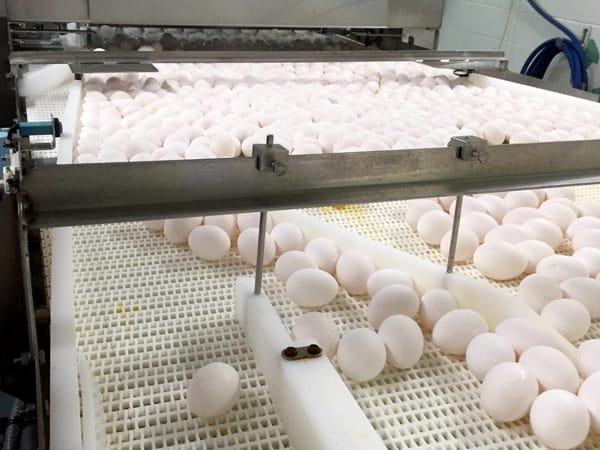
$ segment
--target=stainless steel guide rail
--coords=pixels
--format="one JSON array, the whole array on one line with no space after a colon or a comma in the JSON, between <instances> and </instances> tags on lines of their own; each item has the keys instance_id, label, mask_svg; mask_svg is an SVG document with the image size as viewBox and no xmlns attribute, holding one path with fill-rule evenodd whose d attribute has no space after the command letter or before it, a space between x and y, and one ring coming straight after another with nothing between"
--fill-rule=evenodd
<instances>
[{"instance_id":1,"label":"stainless steel guide rail","mask_svg":"<svg viewBox=\"0 0 600 450\"><path fill-rule=\"evenodd\" d=\"M292 156L287 163L287 172L281 176L256 170L256 159L244 158L106 164L42 166L33 169L23 178L20 194L27 225L34 228L93 224L210 214L294 208L393 200L566 185L600 183L600 140L581 141L488 146L486 150L487 159L481 163L476 159L459 159L456 148L441 148L336 154Z\"/></svg>"},{"instance_id":2,"label":"stainless steel guide rail","mask_svg":"<svg viewBox=\"0 0 600 450\"><path fill-rule=\"evenodd\" d=\"M372 50L326 50L312 51L308 50L290 51L207 51L180 50L149 52L121 51L112 51L98 52L81 50L71 51L14 51L9 56L9 60L12 65L31 64L99 64L144 63L180 63L191 62L202 63L255 62L333 62L384 61L405 61L445 63L464 63L485 62L492 63L505 61L504 52L498 51L443 51L421 50Z\"/></svg>"}]
</instances>

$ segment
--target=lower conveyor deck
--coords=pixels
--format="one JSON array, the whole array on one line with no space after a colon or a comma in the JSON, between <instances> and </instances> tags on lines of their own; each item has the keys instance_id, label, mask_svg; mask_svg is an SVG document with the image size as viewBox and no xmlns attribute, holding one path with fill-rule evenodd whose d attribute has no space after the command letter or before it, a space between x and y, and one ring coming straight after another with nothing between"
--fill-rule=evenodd
<instances>
[{"instance_id":1,"label":"lower conveyor deck","mask_svg":"<svg viewBox=\"0 0 600 450\"><path fill-rule=\"evenodd\" d=\"M252 268L242 263L234 250L224 261L209 263L194 258L187 247L168 244L162 235L147 230L137 223L74 228L75 317L78 349L89 361L101 394L107 440L111 448L128 449L145 448L270 449L289 448L289 442L273 408L264 380L234 318L233 292L235 280L242 275L252 275ZM532 449L543 448L532 436L526 421L505 425L493 423L478 406L478 381L466 370L463 360L442 355L431 343L428 335L425 355L413 370L401 371L388 367L375 380L365 383L348 382L353 394L389 448L447 448ZM321 208L310 212L366 236L443 264L438 251L421 243L403 221L405 202L351 206L343 209ZM242 396L232 412L214 421L201 421L190 417L185 399L186 383L197 369L213 360L227 362L241 372ZM340 293L334 302L325 308L342 330L366 325L366 300ZM268 269L263 287L289 329L302 310L286 299L284 287ZM591 198L600 193L596 188L579 188L579 194ZM457 265L457 270L482 278L471 265ZM600 322L596 322L586 338L600 337ZM513 291L519 281L500 285ZM600 442L588 441L584 448L597 448Z\"/></svg>"}]
</instances>

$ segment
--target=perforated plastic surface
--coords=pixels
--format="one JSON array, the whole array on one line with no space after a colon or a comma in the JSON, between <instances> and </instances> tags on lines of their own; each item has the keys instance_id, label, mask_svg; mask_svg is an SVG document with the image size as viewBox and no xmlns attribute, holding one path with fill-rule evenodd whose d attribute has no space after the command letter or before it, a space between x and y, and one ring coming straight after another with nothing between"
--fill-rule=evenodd
<instances>
[{"instance_id":1,"label":"perforated plastic surface","mask_svg":"<svg viewBox=\"0 0 600 450\"><path fill-rule=\"evenodd\" d=\"M209 263L194 258L188 248L171 245L159 234L148 231L137 223L74 228L74 264L77 348L88 360L101 394L107 440L111 449L193 448L198 449L290 449L290 444L271 403L266 385L234 317L233 293L236 277L253 274L253 270L242 263L234 250L224 261ZM365 383L347 383L373 425L389 448L442 448L533 449L544 448L533 436L526 420L504 425L493 422L478 406L478 382L466 369L462 360L445 356L435 349L427 336L424 356L414 369L401 371L387 367L375 380ZM356 232L436 262L445 263L438 251L421 242L403 221L404 201L354 206L342 209L318 208L311 213ZM215 420L193 419L188 412L185 397L187 382L198 368L211 361L221 361L231 364L240 372L242 383L241 399L230 413ZM366 325L366 300L340 293L334 302L322 310L331 314L342 331ZM271 273L272 265L265 274L264 287L288 329L303 312L286 298L284 287ZM600 188L578 188L579 197L600 198ZM471 265L458 265L456 269L478 278L483 278ZM600 448L600 438L588 439L582 449ZM587 337L600 337L600 323L596 322ZM498 285L513 291L518 281Z\"/></svg>"}]
</instances>

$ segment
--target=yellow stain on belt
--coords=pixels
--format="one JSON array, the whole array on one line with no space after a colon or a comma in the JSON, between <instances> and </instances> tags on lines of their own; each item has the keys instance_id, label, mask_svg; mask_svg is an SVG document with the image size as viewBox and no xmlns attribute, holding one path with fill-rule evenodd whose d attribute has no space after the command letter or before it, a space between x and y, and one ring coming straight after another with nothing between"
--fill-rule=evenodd
<instances>
[{"instance_id":1,"label":"yellow stain on belt","mask_svg":"<svg viewBox=\"0 0 600 450\"><path fill-rule=\"evenodd\" d=\"M117 314L121 314L121 313L125 312L125 308L123 304L122 304L118 306L115 311Z\"/></svg>"},{"instance_id":2,"label":"yellow stain on belt","mask_svg":"<svg viewBox=\"0 0 600 450\"><path fill-rule=\"evenodd\" d=\"M358 222L363 222L366 217L367 216L363 207L359 205L347 205L344 204L340 205L336 205L332 206L320 207L319 210L327 214L335 214L344 213L348 215Z\"/></svg>"}]
</instances>

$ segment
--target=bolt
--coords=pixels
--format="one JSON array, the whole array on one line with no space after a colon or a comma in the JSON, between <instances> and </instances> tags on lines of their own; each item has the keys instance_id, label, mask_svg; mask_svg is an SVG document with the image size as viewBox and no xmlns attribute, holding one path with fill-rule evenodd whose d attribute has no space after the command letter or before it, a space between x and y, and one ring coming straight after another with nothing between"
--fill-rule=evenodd
<instances>
[{"instance_id":1,"label":"bolt","mask_svg":"<svg viewBox=\"0 0 600 450\"><path fill-rule=\"evenodd\" d=\"M296 357L298 353L297 349L294 347L291 346L284 349L283 353L285 357L292 358Z\"/></svg>"},{"instance_id":2,"label":"bolt","mask_svg":"<svg viewBox=\"0 0 600 450\"><path fill-rule=\"evenodd\" d=\"M307 347L307 351L309 354L314 356L319 355L322 353L322 350L319 345L315 344L312 344Z\"/></svg>"},{"instance_id":3,"label":"bolt","mask_svg":"<svg viewBox=\"0 0 600 450\"><path fill-rule=\"evenodd\" d=\"M16 364L27 365L31 361L32 357L31 353L25 352L21 353L20 357L14 359L13 362Z\"/></svg>"},{"instance_id":4,"label":"bolt","mask_svg":"<svg viewBox=\"0 0 600 450\"><path fill-rule=\"evenodd\" d=\"M279 161L273 161L271 164L272 169L276 176L280 176L284 175L287 171L287 169L286 165Z\"/></svg>"}]
</instances>

